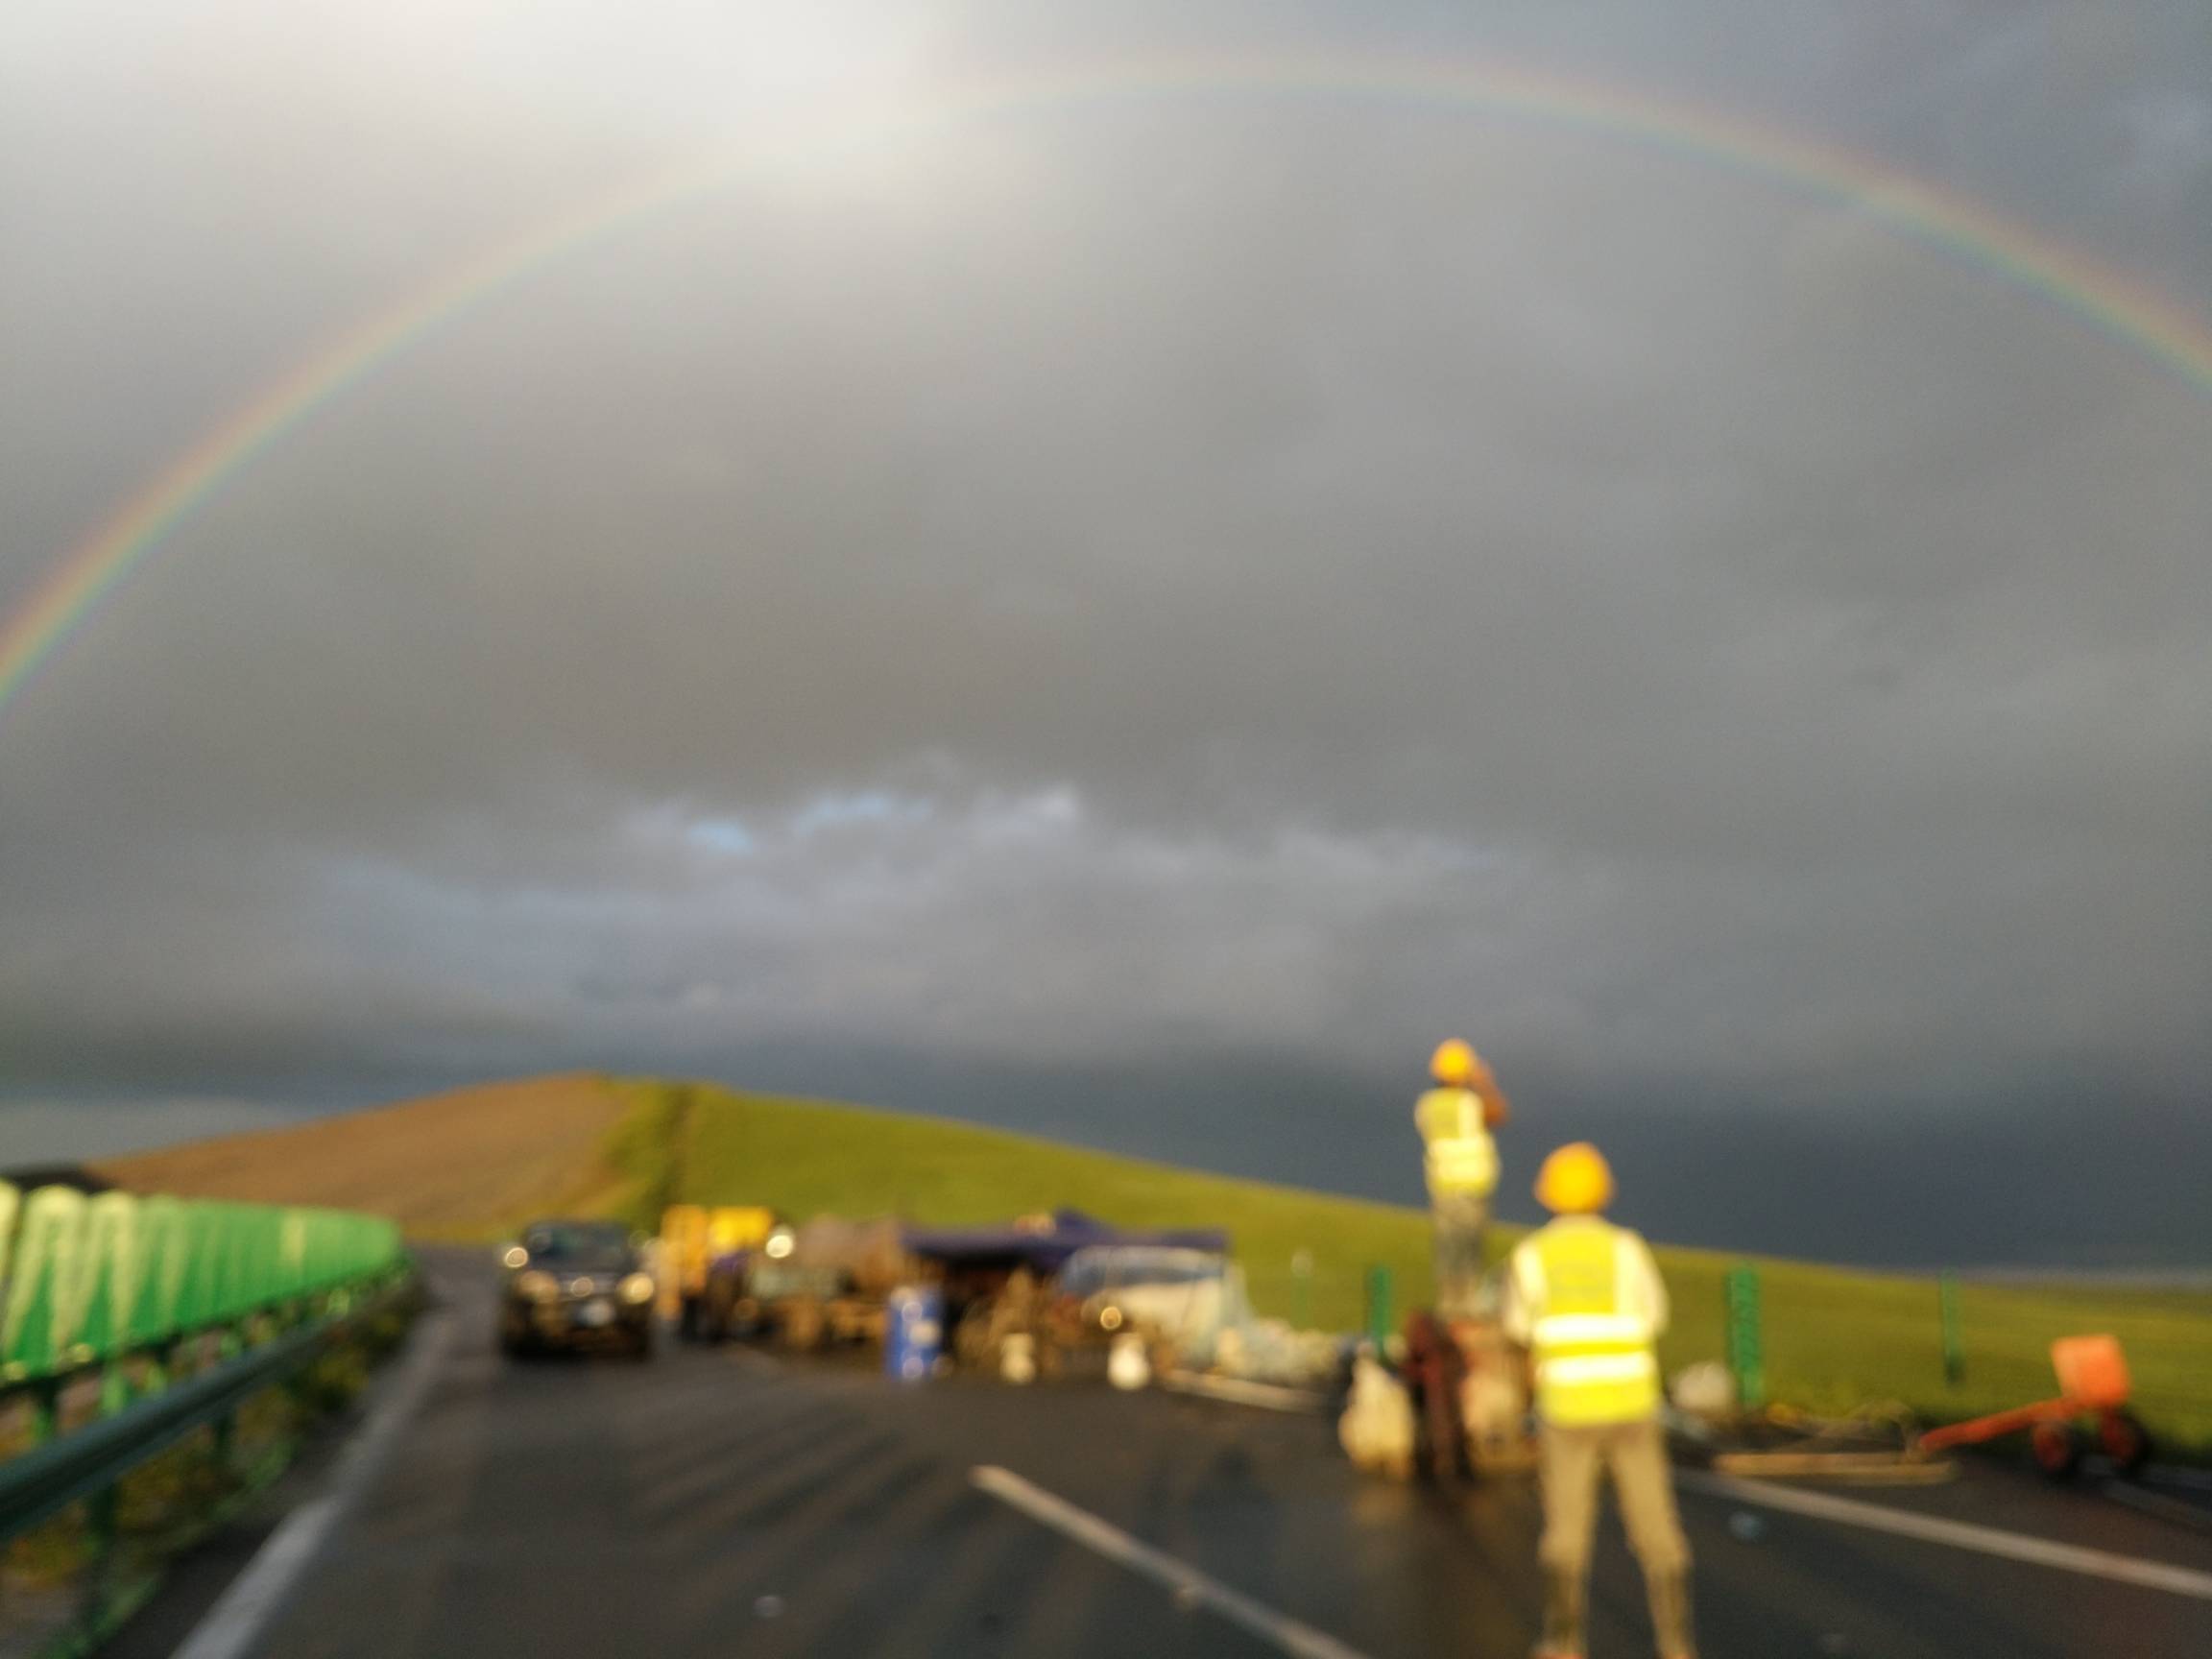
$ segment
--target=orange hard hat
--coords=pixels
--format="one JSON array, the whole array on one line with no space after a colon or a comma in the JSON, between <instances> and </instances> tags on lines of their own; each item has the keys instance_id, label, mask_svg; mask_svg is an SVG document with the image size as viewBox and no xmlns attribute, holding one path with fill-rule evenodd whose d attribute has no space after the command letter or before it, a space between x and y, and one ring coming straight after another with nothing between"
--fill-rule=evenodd
<instances>
[{"instance_id":1,"label":"orange hard hat","mask_svg":"<svg viewBox=\"0 0 2212 1659\"><path fill-rule=\"evenodd\" d=\"M1435 1050L1431 1061L1431 1075L1440 1083L1451 1085L1465 1085L1478 1075L1481 1068L1481 1063L1471 1046L1462 1040L1455 1038L1443 1042Z\"/></svg>"},{"instance_id":2,"label":"orange hard hat","mask_svg":"<svg viewBox=\"0 0 2212 1659\"><path fill-rule=\"evenodd\" d=\"M1614 1196L1614 1183L1611 1169L1600 1152L1589 1142L1574 1142L1555 1149L1544 1161L1535 1183L1535 1196L1548 1209L1558 1214L1592 1214L1605 1210Z\"/></svg>"}]
</instances>

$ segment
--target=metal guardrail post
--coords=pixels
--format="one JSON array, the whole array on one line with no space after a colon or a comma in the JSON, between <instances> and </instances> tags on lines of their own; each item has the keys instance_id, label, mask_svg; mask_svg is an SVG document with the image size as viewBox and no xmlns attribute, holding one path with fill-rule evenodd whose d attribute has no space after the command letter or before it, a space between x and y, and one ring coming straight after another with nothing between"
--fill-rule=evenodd
<instances>
[{"instance_id":1,"label":"metal guardrail post","mask_svg":"<svg viewBox=\"0 0 2212 1659\"><path fill-rule=\"evenodd\" d=\"M132 1391L127 1359L121 1358L108 1359L101 1367L100 1410L103 1416L112 1415L130 1403Z\"/></svg>"},{"instance_id":2,"label":"metal guardrail post","mask_svg":"<svg viewBox=\"0 0 2212 1659\"><path fill-rule=\"evenodd\" d=\"M121 1486L113 1482L92 1497L86 1504L85 1551L86 1554L80 1618L86 1624L96 1624L110 1598L118 1560L119 1521Z\"/></svg>"},{"instance_id":3,"label":"metal guardrail post","mask_svg":"<svg viewBox=\"0 0 2212 1659\"><path fill-rule=\"evenodd\" d=\"M142 1391L147 1394L157 1394L168 1386L174 1374L177 1358L178 1342L174 1337L154 1345L148 1352L145 1370L142 1379Z\"/></svg>"},{"instance_id":4,"label":"metal guardrail post","mask_svg":"<svg viewBox=\"0 0 2212 1659\"><path fill-rule=\"evenodd\" d=\"M407 1282L409 1268L396 1226L381 1219L339 1212L104 1193L92 1198L60 1185L23 1193L0 1181L0 1393L23 1407L28 1444L0 1462L0 1545L74 1505L84 1505L85 1605L67 1649L82 1653L144 1597L152 1576L116 1581L130 1556L118 1547L122 1480L149 1458L209 1433L209 1452L228 1488L252 1483L256 1471L235 1470L241 1407L265 1390L287 1382L305 1400L315 1393L308 1369L321 1344L361 1311ZM91 1422L64 1424L63 1406L73 1391L89 1392L98 1404ZM274 1471L290 1448L275 1443L256 1467Z\"/></svg>"},{"instance_id":5,"label":"metal guardrail post","mask_svg":"<svg viewBox=\"0 0 2212 1659\"><path fill-rule=\"evenodd\" d=\"M27 1437L30 1444L35 1447L45 1444L55 1438L59 1431L60 1384L60 1378L45 1378L33 1384L30 1390L31 1406Z\"/></svg>"},{"instance_id":6,"label":"metal guardrail post","mask_svg":"<svg viewBox=\"0 0 2212 1659\"><path fill-rule=\"evenodd\" d=\"M71 1505L99 1496L146 1460L204 1427L234 1418L239 1406L311 1359L325 1338L344 1327L344 1320L330 1319L306 1326L193 1376L178 1380L160 1393L145 1395L113 1415L97 1420L0 1463L0 1542L20 1534Z\"/></svg>"}]
</instances>

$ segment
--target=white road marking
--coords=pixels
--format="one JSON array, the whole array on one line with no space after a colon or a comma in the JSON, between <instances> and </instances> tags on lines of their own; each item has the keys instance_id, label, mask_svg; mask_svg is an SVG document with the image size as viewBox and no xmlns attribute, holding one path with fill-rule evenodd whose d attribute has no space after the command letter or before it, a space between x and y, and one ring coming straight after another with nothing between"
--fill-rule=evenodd
<instances>
[{"instance_id":1,"label":"white road marking","mask_svg":"<svg viewBox=\"0 0 2212 1659\"><path fill-rule=\"evenodd\" d=\"M1684 1489L1864 1528L2212 1601L2212 1573L1875 1504L1860 1501L1694 1471L1676 1471L1676 1483Z\"/></svg>"},{"instance_id":2,"label":"white road marking","mask_svg":"<svg viewBox=\"0 0 2212 1659\"><path fill-rule=\"evenodd\" d=\"M2100 1489L2103 1495L2122 1503L2174 1524L2194 1527L2200 1530L2212 1530L2212 1511L2185 1501L2140 1489L2120 1479L2101 1482Z\"/></svg>"},{"instance_id":3,"label":"white road marking","mask_svg":"<svg viewBox=\"0 0 2212 1659\"><path fill-rule=\"evenodd\" d=\"M451 1335L452 1314L438 1311L421 1319L404 1367L373 1417L341 1455L328 1491L287 1514L171 1659L238 1659L251 1652L348 1505L371 1477L384 1454L425 1398Z\"/></svg>"},{"instance_id":4,"label":"white road marking","mask_svg":"<svg viewBox=\"0 0 2212 1659\"><path fill-rule=\"evenodd\" d=\"M1309 1390L1281 1385L1181 1371L1168 1371L1160 1377L1161 1386L1173 1391L1285 1412L1313 1414L1326 1410L1326 1398Z\"/></svg>"},{"instance_id":5,"label":"white road marking","mask_svg":"<svg viewBox=\"0 0 2212 1659\"><path fill-rule=\"evenodd\" d=\"M2132 1479L2146 1483L2163 1485L2179 1490L2212 1492L2212 1471L2162 1465L2152 1465L2137 1471ZM2110 1460L2102 1456L2091 1456L2083 1460L2083 1468L2089 1473L2102 1476L2126 1478Z\"/></svg>"},{"instance_id":6,"label":"white road marking","mask_svg":"<svg viewBox=\"0 0 2212 1659\"><path fill-rule=\"evenodd\" d=\"M1298 1659L1365 1659L1358 1651L1334 1638L1254 1600L1003 1468L980 1465L970 1472L973 1485L1110 1560L1169 1588L1180 1607L1203 1607Z\"/></svg>"}]
</instances>

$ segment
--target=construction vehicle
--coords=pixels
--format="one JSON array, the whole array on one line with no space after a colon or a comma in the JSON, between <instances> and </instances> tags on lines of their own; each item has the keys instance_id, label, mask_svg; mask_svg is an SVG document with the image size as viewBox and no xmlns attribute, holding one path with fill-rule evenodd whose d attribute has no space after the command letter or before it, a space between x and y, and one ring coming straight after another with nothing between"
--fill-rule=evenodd
<instances>
[{"instance_id":1,"label":"construction vehicle","mask_svg":"<svg viewBox=\"0 0 2212 1659\"><path fill-rule=\"evenodd\" d=\"M774 1211L758 1206L703 1206L681 1203L664 1211L660 1238L661 1312L677 1321L680 1335L688 1341L699 1338L710 1269L717 1261L762 1245L777 1226Z\"/></svg>"},{"instance_id":2,"label":"construction vehicle","mask_svg":"<svg viewBox=\"0 0 2212 1659\"><path fill-rule=\"evenodd\" d=\"M1977 1444L2024 1431L2029 1433L2032 1455L2042 1472L2055 1480L2070 1478L2094 1443L2123 1475L2131 1475L2150 1459L2151 1441L2139 1419L2128 1408L2132 1385L2120 1342L2110 1334L2063 1337L2053 1343L2051 1354L2059 1390L2058 1397L1929 1431L1918 1438L1915 1449L1924 1454L1960 1445ZM2093 1423L2093 1430L2082 1428L2084 1418Z\"/></svg>"},{"instance_id":3,"label":"construction vehicle","mask_svg":"<svg viewBox=\"0 0 2212 1659\"><path fill-rule=\"evenodd\" d=\"M883 1340L889 1292L914 1276L914 1264L901 1246L899 1224L892 1220L858 1222L822 1215L799 1226L772 1226L757 1245L745 1245L711 1260L701 1294L700 1333L710 1341L735 1334L768 1334L785 1347L804 1352L833 1344Z\"/></svg>"}]
</instances>

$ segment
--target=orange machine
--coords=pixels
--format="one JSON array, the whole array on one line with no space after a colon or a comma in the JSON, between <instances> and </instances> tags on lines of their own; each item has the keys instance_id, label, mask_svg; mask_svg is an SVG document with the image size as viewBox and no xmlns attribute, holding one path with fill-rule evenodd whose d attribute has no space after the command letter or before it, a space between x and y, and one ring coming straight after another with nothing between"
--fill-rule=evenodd
<instances>
[{"instance_id":1,"label":"orange machine","mask_svg":"<svg viewBox=\"0 0 2212 1659\"><path fill-rule=\"evenodd\" d=\"M2132 1473L2149 1459L2150 1440L2139 1420L2127 1408L2132 1389L2120 1341L2107 1334L2059 1338L2051 1349L2060 1397L1934 1430L1920 1436L1916 1446L1923 1453L1983 1442L2026 1430L2036 1463L2054 1479L2069 1477L2094 1444L2122 1473ZM2080 1426L2083 1418L2094 1419L2092 1430Z\"/></svg>"}]
</instances>

